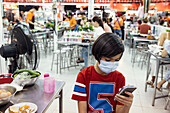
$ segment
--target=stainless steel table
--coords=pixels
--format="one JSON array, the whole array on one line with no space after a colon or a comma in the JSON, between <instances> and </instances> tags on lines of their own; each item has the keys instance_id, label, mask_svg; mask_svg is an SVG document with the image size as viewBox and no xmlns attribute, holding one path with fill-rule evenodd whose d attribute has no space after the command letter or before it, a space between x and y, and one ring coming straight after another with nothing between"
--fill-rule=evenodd
<instances>
[{"instance_id":1,"label":"stainless steel table","mask_svg":"<svg viewBox=\"0 0 170 113\"><path fill-rule=\"evenodd\" d=\"M156 75L154 87L154 93L153 97L152 106L154 106L155 100L155 99L162 98L166 96L169 96L167 95L156 97L156 89L157 85L158 77L160 66L166 65L170 65L170 58L168 57L164 58L160 57L162 56L156 55L153 53L149 51L148 50L149 56L148 54L148 59L147 72L146 81L147 81L149 77L149 73L150 61L150 57L153 56L156 58L156 63L157 61L156 65L157 67L156 71ZM147 84L145 81L145 93L147 90ZM163 75L163 71L162 69L162 73Z\"/></svg>"},{"instance_id":2,"label":"stainless steel table","mask_svg":"<svg viewBox=\"0 0 170 113\"><path fill-rule=\"evenodd\" d=\"M49 107L50 106L54 99L59 98L59 113L63 113L63 88L65 84L65 82L63 81L55 81L55 92L53 93L44 93L44 81L43 79L39 79L36 83L36 84L32 86L26 87L21 91L16 93L12 100L7 104L3 106L0 106L0 111L2 111L4 113L7 108L12 105L15 104L22 102L30 102L35 103L38 107L38 109L36 113L45 113L46 111Z\"/></svg>"}]
</instances>

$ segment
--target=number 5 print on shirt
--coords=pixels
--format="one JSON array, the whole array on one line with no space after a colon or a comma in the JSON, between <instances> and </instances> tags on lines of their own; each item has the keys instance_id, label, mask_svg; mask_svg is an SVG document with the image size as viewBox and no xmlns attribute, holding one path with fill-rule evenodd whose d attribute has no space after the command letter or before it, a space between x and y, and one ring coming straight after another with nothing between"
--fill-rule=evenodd
<instances>
[{"instance_id":1,"label":"number 5 print on shirt","mask_svg":"<svg viewBox=\"0 0 170 113\"><path fill-rule=\"evenodd\" d=\"M114 83L106 83L98 82L100 83L95 82L91 82L90 84L89 99L89 104L92 109L94 109L94 111L101 111L103 113L111 113L113 111L113 107L112 106L109 102L110 102L106 96L113 96L114 94ZM101 98L101 96L103 97L103 96L107 98Z\"/></svg>"}]
</instances>

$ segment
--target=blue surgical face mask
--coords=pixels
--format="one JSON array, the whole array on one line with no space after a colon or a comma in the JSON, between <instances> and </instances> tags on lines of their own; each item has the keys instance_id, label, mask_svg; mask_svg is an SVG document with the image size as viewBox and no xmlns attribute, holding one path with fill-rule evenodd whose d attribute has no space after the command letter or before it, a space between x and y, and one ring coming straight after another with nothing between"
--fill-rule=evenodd
<instances>
[{"instance_id":1,"label":"blue surgical face mask","mask_svg":"<svg viewBox=\"0 0 170 113\"><path fill-rule=\"evenodd\" d=\"M106 73L114 72L117 68L119 66L119 62L118 61L112 62L108 62L101 60L100 59L100 64L98 65L101 70L102 71Z\"/></svg>"}]
</instances>

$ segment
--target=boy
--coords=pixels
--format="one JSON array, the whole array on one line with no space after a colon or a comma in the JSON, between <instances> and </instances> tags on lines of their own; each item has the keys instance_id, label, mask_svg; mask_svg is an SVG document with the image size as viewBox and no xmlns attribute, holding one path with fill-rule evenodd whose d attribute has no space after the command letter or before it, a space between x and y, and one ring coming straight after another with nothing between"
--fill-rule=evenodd
<instances>
[{"instance_id":1,"label":"boy","mask_svg":"<svg viewBox=\"0 0 170 113\"><path fill-rule=\"evenodd\" d=\"M88 67L84 69L78 74L72 98L73 99L78 101L78 107L79 113L129 113L130 108L133 101L133 94L128 92L125 93L129 95L129 97L122 96L117 94L120 88L122 88L125 84L125 78L120 72L116 71L117 66L118 67L119 63L124 51L124 47L121 40L120 40L118 36L112 33L104 33L97 39L93 45L92 49L92 53L95 58L98 62L94 65ZM114 100L114 96L116 98L117 102Z\"/></svg>"}]
</instances>

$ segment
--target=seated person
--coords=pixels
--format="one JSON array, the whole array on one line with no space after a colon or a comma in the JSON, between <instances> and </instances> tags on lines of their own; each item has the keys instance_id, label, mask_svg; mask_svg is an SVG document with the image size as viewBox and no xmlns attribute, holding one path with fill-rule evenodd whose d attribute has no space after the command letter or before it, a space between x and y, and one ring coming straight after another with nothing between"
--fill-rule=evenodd
<instances>
[{"instance_id":1,"label":"seated person","mask_svg":"<svg viewBox=\"0 0 170 113\"><path fill-rule=\"evenodd\" d=\"M166 87L167 88L169 88L170 86L170 70L169 70L165 77L163 78L164 79L160 81L157 85L157 89L160 90L160 89L165 82L167 81L168 83ZM160 56L165 57L168 55L170 56L170 43L169 46L168 44L162 52L162 55Z\"/></svg>"},{"instance_id":2,"label":"seated person","mask_svg":"<svg viewBox=\"0 0 170 113\"><path fill-rule=\"evenodd\" d=\"M160 90L163 84L167 82L169 83L167 84L166 88L170 88L170 71L168 71L168 72L164 78L157 84L157 89Z\"/></svg>"},{"instance_id":3,"label":"seated person","mask_svg":"<svg viewBox=\"0 0 170 113\"><path fill-rule=\"evenodd\" d=\"M97 39L94 43L92 49L92 53L95 58L97 61L97 63L84 69L78 74L74 90L72 96L72 100L77 100L78 104L78 109L79 113L114 113L116 110L116 113L129 113L133 100L133 94L129 92L125 92L130 97L126 97L118 94L120 88L122 88L125 84L125 78L121 73L116 70L119 64L119 60L120 60L123 54L124 50L124 46L122 42L117 35L116 35L112 33L105 33L100 36ZM115 97L117 101L114 100Z\"/></svg>"},{"instance_id":4,"label":"seated person","mask_svg":"<svg viewBox=\"0 0 170 113\"><path fill-rule=\"evenodd\" d=\"M165 57L169 54L165 51L168 51L168 47L170 48L169 46L170 44L170 32L164 32L162 33L161 34L161 35L158 41L158 45L161 46L165 47L163 48L167 48L167 49L162 52L162 57ZM152 59L151 64L151 72L150 72L152 76L152 79L149 81L147 81L147 84L151 85L153 88L153 84L155 80L156 70L156 59L151 57L151 61Z\"/></svg>"},{"instance_id":5,"label":"seated person","mask_svg":"<svg viewBox=\"0 0 170 113\"><path fill-rule=\"evenodd\" d=\"M143 20L143 24L142 24L138 26L138 30L140 31L140 34L145 35L149 34L148 33L148 30L151 30L151 26L147 24L148 20L149 19L145 18Z\"/></svg>"}]
</instances>

